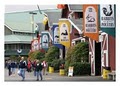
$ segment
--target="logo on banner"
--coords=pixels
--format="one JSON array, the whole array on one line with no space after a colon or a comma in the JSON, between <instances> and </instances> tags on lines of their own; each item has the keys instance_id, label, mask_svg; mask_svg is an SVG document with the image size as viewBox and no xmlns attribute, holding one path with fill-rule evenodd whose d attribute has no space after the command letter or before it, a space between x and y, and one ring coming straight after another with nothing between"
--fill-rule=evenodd
<instances>
[{"instance_id":1,"label":"logo on banner","mask_svg":"<svg viewBox=\"0 0 120 86\"><path fill-rule=\"evenodd\" d=\"M54 44L59 44L59 31L58 27L55 27L54 32Z\"/></svg>"},{"instance_id":2,"label":"logo on banner","mask_svg":"<svg viewBox=\"0 0 120 86\"><path fill-rule=\"evenodd\" d=\"M48 48L49 40L48 39L48 35L44 34L42 36L42 48Z\"/></svg>"},{"instance_id":3,"label":"logo on banner","mask_svg":"<svg viewBox=\"0 0 120 86\"><path fill-rule=\"evenodd\" d=\"M110 28L108 27L112 28L110 27L114 28L115 26L115 22L114 24L115 19L114 14L114 5L108 4L110 5L100 5L100 20L101 22L100 27L102 27L107 28L105 27Z\"/></svg>"},{"instance_id":4,"label":"logo on banner","mask_svg":"<svg viewBox=\"0 0 120 86\"><path fill-rule=\"evenodd\" d=\"M85 33L97 33L97 29L96 16L97 16L95 8L91 6L89 6L86 8L85 15Z\"/></svg>"},{"instance_id":5,"label":"logo on banner","mask_svg":"<svg viewBox=\"0 0 120 86\"><path fill-rule=\"evenodd\" d=\"M60 36L61 34L60 38L61 42L65 41L69 41L68 30L68 25L65 23L63 23L60 28Z\"/></svg>"}]
</instances>

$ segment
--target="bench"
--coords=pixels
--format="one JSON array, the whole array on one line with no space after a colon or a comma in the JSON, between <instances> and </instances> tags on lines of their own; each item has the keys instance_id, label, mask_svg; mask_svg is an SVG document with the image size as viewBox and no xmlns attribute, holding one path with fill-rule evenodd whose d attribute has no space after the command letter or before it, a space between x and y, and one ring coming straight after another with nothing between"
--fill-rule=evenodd
<instances>
[{"instance_id":1,"label":"bench","mask_svg":"<svg viewBox=\"0 0 120 86\"><path fill-rule=\"evenodd\" d=\"M115 82L116 78L116 73L117 72L113 71L109 73L108 74L108 79L110 80L114 80Z\"/></svg>"}]
</instances>

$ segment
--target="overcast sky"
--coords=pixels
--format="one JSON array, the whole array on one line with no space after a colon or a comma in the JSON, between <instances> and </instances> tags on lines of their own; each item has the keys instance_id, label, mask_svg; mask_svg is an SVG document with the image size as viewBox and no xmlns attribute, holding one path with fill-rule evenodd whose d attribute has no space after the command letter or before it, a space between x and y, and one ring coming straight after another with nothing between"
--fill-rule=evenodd
<instances>
[{"instance_id":1,"label":"overcast sky","mask_svg":"<svg viewBox=\"0 0 120 86\"><path fill-rule=\"evenodd\" d=\"M37 5L6 5L5 8L5 13L17 12L28 11L34 10L38 10ZM39 5L39 7L41 10L46 9L57 9L57 6L55 5Z\"/></svg>"}]
</instances>

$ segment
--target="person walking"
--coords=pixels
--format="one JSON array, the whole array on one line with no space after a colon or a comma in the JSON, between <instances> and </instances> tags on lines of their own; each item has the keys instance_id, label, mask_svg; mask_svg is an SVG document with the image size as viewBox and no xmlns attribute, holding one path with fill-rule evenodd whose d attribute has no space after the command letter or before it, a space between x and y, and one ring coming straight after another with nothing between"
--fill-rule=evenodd
<instances>
[{"instance_id":1,"label":"person walking","mask_svg":"<svg viewBox=\"0 0 120 86\"><path fill-rule=\"evenodd\" d=\"M11 60L9 60L7 64L8 72L9 77L12 73L11 70Z\"/></svg>"},{"instance_id":2,"label":"person walking","mask_svg":"<svg viewBox=\"0 0 120 86\"><path fill-rule=\"evenodd\" d=\"M15 74L15 69L16 65L15 61L12 61L11 64L11 70L12 74Z\"/></svg>"},{"instance_id":3,"label":"person walking","mask_svg":"<svg viewBox=\"0 0 120 86\"><path fill-rule=\"evenodd\" d=\"M25 73L27 65L25 59L24 61L24 57L21 57L21 59L19 63L19 71L18 75L22 77L22 81L26 80L25 79Z\"/></svg>"},{"instance_id":4,"label":"person walking","mask_svg":"<svg viewBox=\"0 0 120 86\"><path fill-rule=\"evenodd\" d=\"M42 75L42 70L43 66L42 65L39 61L38 59L36 62L36 69L35 67L36 71L37 81L39 81L39 75L42 81L43 78Z\"/></svg>"},{"instance_id":5,"label":"person walking","mask_svg":"<svg viewBox=\"0 0 120 86\"><path fill-rule=\"evenodd\" d=\"M45 61L42 62L43 68L43 75L47 75L46 70L47 72L47 62Z\"/></svg>"}]
</instances>

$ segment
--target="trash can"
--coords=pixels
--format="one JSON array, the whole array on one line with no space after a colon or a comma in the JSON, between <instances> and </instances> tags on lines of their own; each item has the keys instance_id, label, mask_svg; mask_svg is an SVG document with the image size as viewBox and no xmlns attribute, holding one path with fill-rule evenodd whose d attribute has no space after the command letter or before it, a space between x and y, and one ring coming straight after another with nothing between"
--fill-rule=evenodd
<instances>
[{"instance_id":1,"label":"trash can","mask_svg":"<svg viewBox=\"0 0 120 86\"><path fill-rule=\"evenodd\" d=\"M108 79L108 73L110 73L111 68L109 67L103 67L103 79Z\"/></svg>"},{"instance_id":2,"label":"trash can","mask_svg":"<svg viewBox=\"0 0 120 86\"><path fill-rule=\"evenodd\" d=\"M49 73L53 73L54 71L54 67L49 67Z\"/></svg>"},{"instance_id":3,"label":"trash can","mask_svg":"<svg viewBox=\"0 0 120 86\"><path fill-rule=\"evenodd\" d=\"M65 75L65 70L63 69L59 69L59 75Z\"/></svg>"}]
</instances>

